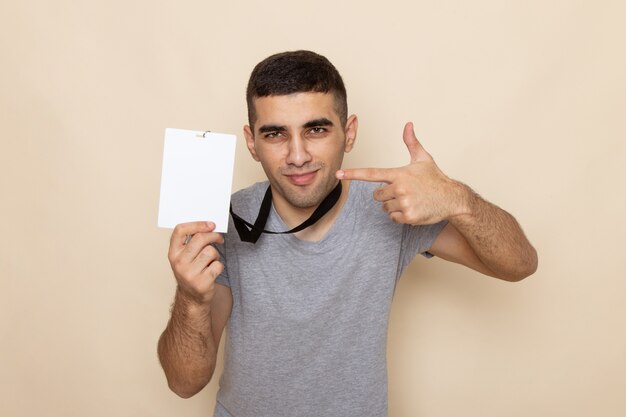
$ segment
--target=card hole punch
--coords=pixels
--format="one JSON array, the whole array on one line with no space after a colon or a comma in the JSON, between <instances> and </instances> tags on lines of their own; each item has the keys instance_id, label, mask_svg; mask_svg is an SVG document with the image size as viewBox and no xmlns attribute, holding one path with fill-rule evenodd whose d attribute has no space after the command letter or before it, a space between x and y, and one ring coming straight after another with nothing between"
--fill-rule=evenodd
<instances>
[{"instance_id":1,"label":"card hole punch","mask_svg":"<svg viewBox=\"0 0 626 417\"><path fill-rule=\"evenodd\" d=\"M211 132L212 131L209 130L205 131L201 134L197 134L196 137L199 138L206 138L206 134Z\"/></svg>"}]
</instances>

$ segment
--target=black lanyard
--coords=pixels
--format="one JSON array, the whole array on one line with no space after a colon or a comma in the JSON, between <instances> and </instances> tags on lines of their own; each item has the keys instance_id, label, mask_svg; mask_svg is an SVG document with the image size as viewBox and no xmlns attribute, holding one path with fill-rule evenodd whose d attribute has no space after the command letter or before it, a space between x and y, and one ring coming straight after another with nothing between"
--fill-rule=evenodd
<instances>
[{"instance_id":1,"label":"black lanyard","mask_svg":"<svg viewBox=\"0 0 626 417\"><path fill-rule=\"evenodd\" d=\"M259 213L254 224L249 223L233 212L232 203L230 206L230 214L232 215L235 226L241 240L245 242L256 243L262 233L273 234L286 234L295 233L304 229L312 225L327 213L338 201L342 191L341 180L337 185L325 198L306 221L292 229L287 231L278 232L265 230L264 228L270 213L272 202L272 197L271 186L268 187L260 207Z\"/></svg>"}]
</instances>

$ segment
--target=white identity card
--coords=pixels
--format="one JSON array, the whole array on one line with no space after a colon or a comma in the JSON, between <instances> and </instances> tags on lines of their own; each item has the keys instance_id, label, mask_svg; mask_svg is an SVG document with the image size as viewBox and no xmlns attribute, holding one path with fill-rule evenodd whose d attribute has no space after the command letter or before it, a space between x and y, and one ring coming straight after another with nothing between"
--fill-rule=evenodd
<instances>
[{"instance_id":1,"label":"white identity card","mask_svg":"<svg viewBox=\"0 0 626 417\"><path fill-rule=\"evenodd\" d=\"M215 232L227 233L236 141L235 135L167 128L165 132L165 137L158 218L158 227L172 228L181 223L196 221L212 221L216 224Z\"/></svg>"}]
</instances>

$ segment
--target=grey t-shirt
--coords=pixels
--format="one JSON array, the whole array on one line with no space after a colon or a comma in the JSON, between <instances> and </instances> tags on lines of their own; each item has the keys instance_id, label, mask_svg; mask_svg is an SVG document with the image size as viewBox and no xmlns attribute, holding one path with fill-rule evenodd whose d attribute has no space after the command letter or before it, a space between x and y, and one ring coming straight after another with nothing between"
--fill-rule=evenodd
<instances>
[{"instance_id":1,"label":"grey t-shirt","mask_svg":"<svg viewBox=\"0 0 626 417\"><path fill-rule=\"evenodd\" d=\"M220 381L215 417L387 416L386 340L389 311L396 283L403 270L417 253L426 253L446 222L425 226L394 225L371 194L378 185L352 180L348 198L337 220L324 238L317 242L302 241L293 235L262 235L256 244L241 242L231 221L224 245L219 247L226 269L216 282L231 287L233 306L227 329L224 371ZM235 193L232 198L234 212L253 222L268 184L264 181ZM280 231L289 229L273 209L265 229Z\"/></svg>"}]
</instances>

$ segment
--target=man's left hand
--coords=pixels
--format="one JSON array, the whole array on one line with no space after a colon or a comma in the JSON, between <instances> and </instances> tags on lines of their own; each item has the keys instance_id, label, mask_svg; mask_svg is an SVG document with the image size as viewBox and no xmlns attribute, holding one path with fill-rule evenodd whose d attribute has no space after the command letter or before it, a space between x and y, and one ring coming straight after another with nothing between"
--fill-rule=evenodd
<instances>
[{"instance_id":1,"label":"man's left hand","mask_svg":"<svg viewBox=\"0 0 626 417\"><path fill-rule=\"evenodd\" d=\"M410 155L410 164L397 168L367 168L339 170L336 174L338 179L358 180L387 183L374 191L374 199L382 203L383 210L388 213L391 220L397 223L417 225L432 224L464 212L466 190L463 185L447 177L438 167L431 156L424 148L418 140L414 132L413 125L410 121L404 127L403 138Z\"/></svg>"}]
</instances>

